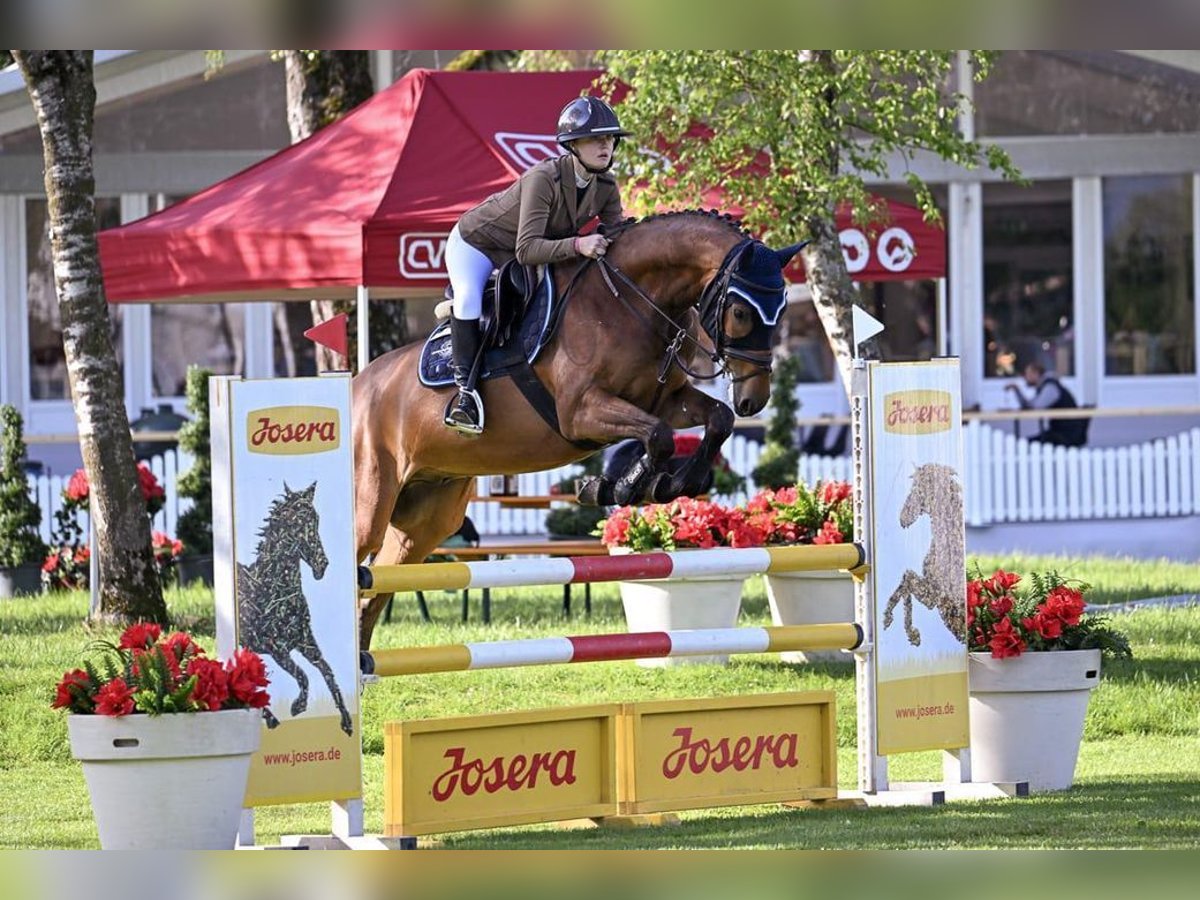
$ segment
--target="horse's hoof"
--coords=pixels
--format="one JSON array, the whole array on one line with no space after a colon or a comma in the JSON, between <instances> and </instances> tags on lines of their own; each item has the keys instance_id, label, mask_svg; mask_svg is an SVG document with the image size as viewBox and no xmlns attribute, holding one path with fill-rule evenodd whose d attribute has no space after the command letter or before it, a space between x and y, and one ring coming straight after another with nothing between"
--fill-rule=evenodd
<instances>
[{"instance_id":1,"label":"horse's hoof","mask_svg":"<svg viewBox=\"0 0 1200 900\"><path fill-rule=\"evenodd\" d=\"M576 503L581 506L608 506L614 504L613 485L610 480L602 477L593 476L582 480L576 496Z\"/></svg>"},{"instance_id":2,"label":"horse's hoof","mask_svg":"<svg viewBox=\"0 0 1200 900\"><path fill-rule=\"evenodd\" d=\"M269 729L273 729L279 726L280 722L269 710L264 709L263 713L263 717Z\"/></svg>"},{"instance_id":3,"label":"horse's hoof","mask_svg":"<svg viewBox=\"0 0 1200 900\"><path fill-rule=\"evenodd\" d=\"M353 737L353 724L350 716L347 711L343 711L341 717L341 729L349 736Z\"/></svg>"},{"instance_id":4,"label":"horse's hoof","mask_svg":"<svg viewBox=\"0 0 1200 900\"><path fill-rule=\"evenodd\" d=\"M673 477L670 473L659 473L651 483L647 494L650 500L656 503L665 503L679 496L679 491L674 490Z\"/></svg>"},{"instance_id":5,"label":"horse's hoof","mask_svg":"<svg viewBox=\"0 0 1200 900\"><path fill-rule=\"evenodd\" d=\"M302 698L298 698L291 706L291 715L294 717L301 715L305 711L307 706L306 699Z\"/></svg>"}]
</instances>

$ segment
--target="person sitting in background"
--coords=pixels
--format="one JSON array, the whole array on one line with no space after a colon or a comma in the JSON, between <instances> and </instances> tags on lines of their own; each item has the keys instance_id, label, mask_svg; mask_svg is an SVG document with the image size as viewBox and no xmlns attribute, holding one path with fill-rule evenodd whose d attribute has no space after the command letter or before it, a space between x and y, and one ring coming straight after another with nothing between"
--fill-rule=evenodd
<instances>
[{"instance_id":1,"label":"person sitting in background","mask_svg":"<svg viewBox=\"0 0 1200 900\"><path fill-rule=\"evenodd\" d=\"M1025 382L1033 392L1032 397L1027 397L1016 384L1006 384L1006 390L1011 391L1022 409L1076 409L1078 405L1073 395L1054 375L1047 373L1044 366L1037 362L1030 362L1025 366L1023 374ZM1084 418L1055 418L1042 421L1043 429L1029 440L1063 446L1081 446L1086 443L1089 420Z\"/></svg>"}]
</instances>

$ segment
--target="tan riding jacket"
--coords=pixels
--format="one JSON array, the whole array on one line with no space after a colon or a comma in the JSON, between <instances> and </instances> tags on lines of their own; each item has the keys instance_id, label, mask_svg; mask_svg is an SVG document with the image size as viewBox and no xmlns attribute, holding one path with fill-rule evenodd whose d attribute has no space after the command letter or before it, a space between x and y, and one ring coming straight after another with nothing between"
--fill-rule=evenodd
<instances>
[{"instance_id":1,"label":"tan riding jacket","mask_svg":"<svg viewBox=\"0 0 1200 900\"><path fill-rule=\"evenodd\" d=\"M605 225L617 225L623 218L619 189L614 177L606 173L595 176L577 205L577 190L572 155L566 154L557 159L542 161L528 170L514 183L465 213L459 221L460 234L470 244L485 254L498 266L515 257L523 264L536 265L562 261L577 257L572 242L582 226L597 215Z\"/></svg>"}]
</instances>

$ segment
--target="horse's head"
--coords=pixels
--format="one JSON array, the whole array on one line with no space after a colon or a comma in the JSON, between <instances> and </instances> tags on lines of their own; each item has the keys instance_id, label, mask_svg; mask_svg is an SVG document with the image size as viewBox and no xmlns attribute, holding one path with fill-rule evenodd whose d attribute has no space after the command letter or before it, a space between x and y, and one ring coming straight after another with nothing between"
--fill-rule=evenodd
<instances>
[{"instance_id":1,"label":"horse's head","mask_svg":"<svg viewBox=\"0 0 1200 900\"><path fill-rule=\"evenodd\" d=\"M328 559L319 534L319 516L314 503L316 481L307 488L297 491L291 491L284 483L284 503L291 528L289 534L295 542L299 555L311 568L314 578L318 580L322 579L328 564Z\"/></svg>"},{"instance_id":2,"label":"horse's head","mask_svg":"<svg viewBox=\"0 0 1200 900\"><path fill-rule=\"evenodd\" d=\"M958 493L955 468L943 464L929 463L917 467L912 476L912 486L899 514L899 523L901 527L908 528L921 516L928 515L932 520L947 501L951 501Z\"/></svg>"},{"instance_id":3,"label":"horse's head","mask_svg":"<svg viewBox=\"0 0 1200 900\"><path fill-rule=\"evenodd\" d=\"M703 289L699 303L699 310L703 326L731 376L732 404L737 415L749 416L761 410L769 400L771 385L772 345L779 318L786 304L783 269L804 244L798 244L776 251L757 240L745 238L728 251L716 274Z\"/></svg>"}]
</instances>

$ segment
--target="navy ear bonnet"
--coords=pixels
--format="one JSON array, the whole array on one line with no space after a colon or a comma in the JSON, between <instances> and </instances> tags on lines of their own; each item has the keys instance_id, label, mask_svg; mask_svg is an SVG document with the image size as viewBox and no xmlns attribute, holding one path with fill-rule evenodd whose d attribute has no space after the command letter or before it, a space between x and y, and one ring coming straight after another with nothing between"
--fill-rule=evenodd
<instances>
[{"instance_id":1,"label":"navy ear bonnet","mask_svg":"<svg viewBox=\"0 0 1200 900\"><path fill-rule=\"evenodd\" d=\"M780 259L776 252L760 242L754 241L746 246L731 274L727 292L744 300L756 309L764 324L774 326L786 304L785 286Z\"/></svg>"}]
</instances>

